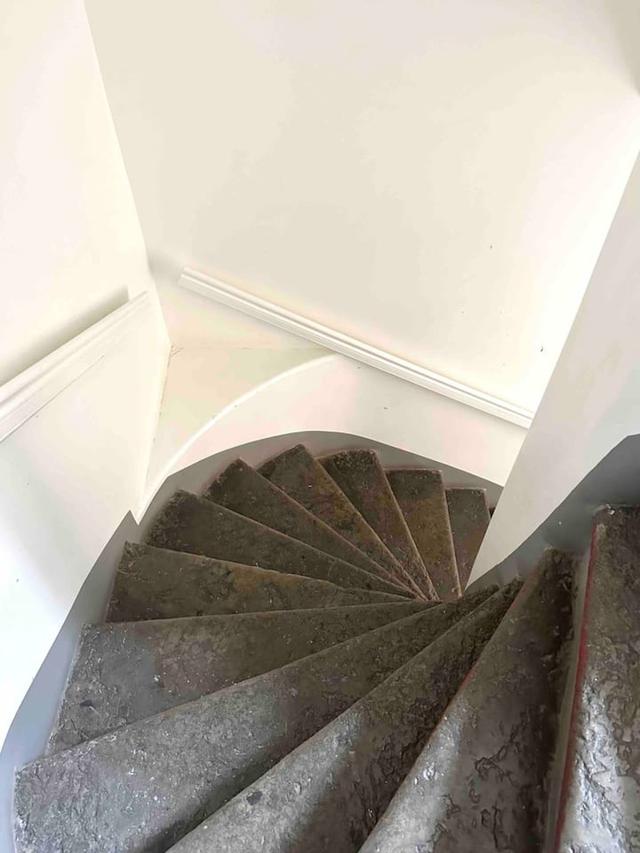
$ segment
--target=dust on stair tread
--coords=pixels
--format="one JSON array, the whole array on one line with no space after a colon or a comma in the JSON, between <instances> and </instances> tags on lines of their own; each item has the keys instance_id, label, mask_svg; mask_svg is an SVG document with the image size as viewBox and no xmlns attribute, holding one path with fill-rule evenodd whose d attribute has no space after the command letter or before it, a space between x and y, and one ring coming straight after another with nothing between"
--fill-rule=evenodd
<instances>
[{"instance_id":1,"label":"dust on stair tread","mask_svg":"<svg viewBox=\"0 0 640 853\"><path fill-rule=\"evenodd\" d=\"M389 581L393 581L388 572L317 517L242 460L238 459L227 467L209 486L202 496L315 548Z\"/></svg>"},{"instance_id":2,"label":"dust on stair tread","mask_svg":"<svg viewBox=\"0 0 640 853\"><path fill-rule=\"evenodd\" d=\"M265 463L259 468L259 472L384 568L395 577L402 577L402 567L378 536L319 463L303 445L296 445Z\"/></svg>"}]
</instances>

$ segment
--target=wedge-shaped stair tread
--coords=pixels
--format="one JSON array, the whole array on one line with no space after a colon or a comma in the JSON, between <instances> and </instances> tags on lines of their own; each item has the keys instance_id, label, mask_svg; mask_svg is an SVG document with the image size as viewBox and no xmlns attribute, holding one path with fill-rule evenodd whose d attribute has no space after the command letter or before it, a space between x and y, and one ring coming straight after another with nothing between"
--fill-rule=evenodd
<instances>
[{"instance_id":1,"label":"wedge-shaped stair tread","mask_svg":"<svg viewBox=\"0 0 640 853\"><path fill-rule=\"evenodd\" d=\"M555 849L564 853L617 853L640 850L640 772L637 765L640 752L640 668L638 664L640 645L640 508L618 508L600 512L596 517L579 646L578 672L564 776L559 827Z\"/></svg>"},{"instance_id":2,"label":"wedge-shaped stair tread","mask_svg":"<svg viewBox=\"0 0 640 853\"><path fill-rule=\"evenodd\" d=\"M360 550L384 568L395 578L404 582L405 578L401 565L316 459L301 445L297 445L267 462L258 469L260 473Z\"/></svg>"},{"instance_id":3,"label":"wedge-shaped stair tread","mask_svg":"<svg viewBox=\"0 0 640 853\"><path fill-rule=\"evenodd\" d=\"M277 669L35 762L18 773L15 792L16 844L18 853L63 850L67 853L102 853L106 851L160 853L272 767L276 762L372 689L482 601L482 592L456 603L440 605L382 627Z\"/></svg>"},{"instance_id":4,"label":"wedge-shaped stair tread","mask_svg":"<svg viewBox=\"0 0 640 853\"><path fill-rule=\"evenodd\" d=\"M266 853L338 851L357 851L409 768L456 689L494 631L516 592L515 586L502 589L469 616L419 653L394 674L251 785L174 847L175 853L203 853L215 850L230 853Z\"/></svg>"},{"instance_id":5,"label":"wedge-shaped stair tread","mask_svg":"<svg viewBox=\"0 0 640 853\"><path fill-rule=\"evenodd\" d=\"M155 520L146 541L154 546L197 554L240 563L257 565L262 568L326 580L343 587L369 589L397 594L401 592L392 584L361 569L313 548L217 504L183 491L178 491L170 500Z\"/></svg>"},{"instance_id":6,"label":"wedge-shaped stair tread","mask_svg":"<svg viewBox=\"0 0 640 853\"><path fill-rule=\"evenodd\" d=\"M159 548L128 543L125 547L117 574L107 617L109 621L128 621L253 612L353 605L408 600L401 596L372 591L343 588L329 582Z\"/></svg>"},{"instance_id":7,"label":"wedge-shaped stair tread","mask_svg":"<svg viewBox=\"0 0 640 853\"><path fill-rule=\"evenodd\" d=\"M349 450L326 456L320 460L328 473L351 502L375 531L402 565L405 571L429 599L437 597L427 571L411 535L376 453L370 450Z\"/></svg>"},{"instance_id":8,"label":"wedge-shaped stair tread","mask_svg":"<svg viewBox=\"0 0 640 853\"><path fill-rule=\"evenodd\" d=\"M161 620L89 626L83 632L57 721L50 739L50 752L55 752L97 737L120 726L140 720L278 667L434 605L408 601L400 603Z\"/></svg>"},{"instance_id":9,"label":"wedge-shaped stair tread","mask_svg":"<svg viewBox=\"0 0 640 853\"><path fill-rule=\"evenodd\" d=\"M558 717L566 672L566 643L571 631L571 561L561 554L549 552L527 582L454 699L362 851L368 853L400 853L409 850L442 853L542 850L550 771L554 757Z\"/></svg>"},{"instance_id":10,"label":"wedge-shaped stair tread","mask_svg":"<svg viewBox=\"0 0 640 853\"><path fill-rule=\"evenodd\" d=\"M420 555L439 598L446 601L453 600L461 594L457 571L444 487L441 472L424 469L399 469L387 471L387 478Z\"/></svg>"},{"instance_id":11,"label":"wedge-shaped stair tread","mask_svg":"<svg viewBox=\"0 0 640 853\"><path fill-rule=\"evenodd\" d=\"M477 554L489 524L490 518L484 491L479 489L462 488L446 489L446 495L460 585L463 590L466 586Z\"/></svg>"},{"instance_id":12,"label":"wedge-shaped stair tread","mask_svg":"<svg viewBox=\"0 0 640 853\"><path fill-rule=\"evenodd\" d=\"M237 460L227 467L223 473L211 484L203 496L204 497L313 547L391 582L389 573L365 554L242 460Z\"/></svg>"}]
</instances>

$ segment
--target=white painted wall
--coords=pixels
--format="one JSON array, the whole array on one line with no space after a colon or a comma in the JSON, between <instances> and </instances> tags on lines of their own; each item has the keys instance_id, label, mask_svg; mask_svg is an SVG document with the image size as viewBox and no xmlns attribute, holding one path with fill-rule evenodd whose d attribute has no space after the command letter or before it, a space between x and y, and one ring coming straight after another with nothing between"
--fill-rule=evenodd
<instances>
[{"instance_id":1,"label":"white painted wall","mask_svg":"<svg viewBox=\"0 0 640 853\"><path fill-rule=\"evenodd\" d=\"M148 474L147 493L152 497L167 476L175 471L185 447L202 428L220 415L229 406L238 407L245 396L280 374L294 367L324 355L325 351L299 338L247 317L236 311L211 302L203 297L165 282L159 285L159 296L172 344L159 417ZM275 394L268 406L277 410L282 402Z\"/></svg>"},{"instance_id":2,"label":"white painted wall","mask_svg":"<svg viewBox=\"0 0 640 853\"><path fill-rule=\"evenodd\" d=\"M164 368L164 334L152 305L122 334L116 335L107 353L0 443L0 476L5 486L0 493L0 646L11 653L0 655L0 745L23 698L63 624L84 581L107 542L127 512L137 514L143 500L150 446L155 428Z\"/></svg>"},{"instance_id":3,"label":"white painted wall","mask_svg":"<svg viewBox=\"0 0 640 853\"><path fill-rule=\"evenodd\" d=\"M165 478L224 451L265 439L274 439L274 453L290 445L300 433L311 432L316 435L315 450L327 449L316 436L323 432L330 437L330 449L336 449L336 435L346 435L345 445L353 446L353 436L358 436L357 443L370 442L393 447L399 451L432 461L435 465L467 474L499 486L504 484L526 434L523 428L339 355L327 355L303 363L265 382L202 421L200 426L174 455L148 493L150 501ZM203 481L194 481L193 488L201 488Z\"/></svg>"},{"instance_id":4,"label":"white painted wall","mask_svg":"<svg viewBox=\"0 0 640 853\"><path fill-rule=\"evenodd\" d=\"M179 5L155 0L88 0L88 11L119 136L154 266L175 281L184 265L194 267L437 372L528 409L536 407L572 321L636 155L640 136L638 5L636 0L510 0L372 3L367 0L312 0L306 3L186 0Z\"/></svg>"},{"instance_id":5,"label":"white painted wall","mask_svg":"<svg viewBox=\"0 0 640 853\"><path fill-rule=\"evenodd\" d=\"M506 558L538 528L592 469L625 437L640 434L640 189L640 159L636 164L565 347L507 483L476 561L471 579L476 579Z\"/></svg>"},{"instance_id":6,"label":"white painted wall","mask_svg":"<svg viewBox=\"0 0 640 853\"><path fill-rule=\"evenodd\" d=\"M0 385L151 284L140 227L107 103L82 0L5 0L2 5L2 47L0 51L0 288L3 300L3 329L0 338Z\"/></svg>"},{"instance_id":7,"label":"white painted wall","mask_svg":"<svg viewBox=\"0 0 640 853\"><path fill-rule=\"evenodd\" d=\"M2 7L2 48L0 52L0 284L3 300L3 323L0 350L0 612L0 745L17 709L57 635L90 569L126 512L140 508L169 345L146 261L144 242L109 111L82 0L7 0ZM82 339L77 336L137 295L143 297L133 323L112 328L108 346L79 373L69 369L73 359L61 345Z\"/></svg>"}]
</instances>

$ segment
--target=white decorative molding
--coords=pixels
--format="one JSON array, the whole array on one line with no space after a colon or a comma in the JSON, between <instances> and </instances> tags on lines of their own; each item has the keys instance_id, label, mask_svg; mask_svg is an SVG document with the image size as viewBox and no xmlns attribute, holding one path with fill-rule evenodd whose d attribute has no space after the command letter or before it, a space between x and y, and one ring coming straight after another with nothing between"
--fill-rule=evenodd
<instances>
[{"instance_id":1,"label":"white decorative molding","mask_svg":"<svg viewBox=\"0 0 640 853\"><path fill-rule=\"evenodd\" d=\"M138 323L141 314L151 310L152 304L148 292L144 292L120 307L10 380L0 387L0 442L7 437L114 348L118 341Z\"/></svg>"},{"instance_id":2,"label":"white decorative molding","mask_svg":"<svg viewBox=\"0 0 640 853\"><path fill-rule=\"evenodd\" d=\"M194 270L185 268L179 280L180 286L216 302L235 309L247 315L275 326L287 332L386 372L409 382L525 428L529 427L533 418L531 411L449 378L383 350L249 293L227 283Z\"/></svg>"}]
</instances>

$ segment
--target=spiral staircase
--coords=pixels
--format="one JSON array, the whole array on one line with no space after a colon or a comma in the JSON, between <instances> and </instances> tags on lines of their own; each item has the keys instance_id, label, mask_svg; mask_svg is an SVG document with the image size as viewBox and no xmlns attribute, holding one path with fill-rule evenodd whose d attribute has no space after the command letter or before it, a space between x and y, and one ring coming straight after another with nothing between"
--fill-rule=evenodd
<instances>
[{"instance_id":1,"label":"spiral staircase","mask_svg":"<svg viewBox=\"0 0 640 853\"><path fill-rule=\"evenodd\" d=\"M372 450L349 450L318 459L297 445L255 470L238 459L199 496L178 491L155 520L145 543L125 546L105 623L84 628L46 754L17 773L15 792L15 842L18 853L95 853L177 851L184 853L299 853L363 851L367 853L479 853L486 851L640 851L640 820L629 804L638 773L640 638L636 603L639 592L640 509L605 509L596 516L590 561L550 550L522 581L465 592L473 560L490 518L481 490L445 489L439 472L423 469L384 470Z\"/></svg>"}]
</instances>

